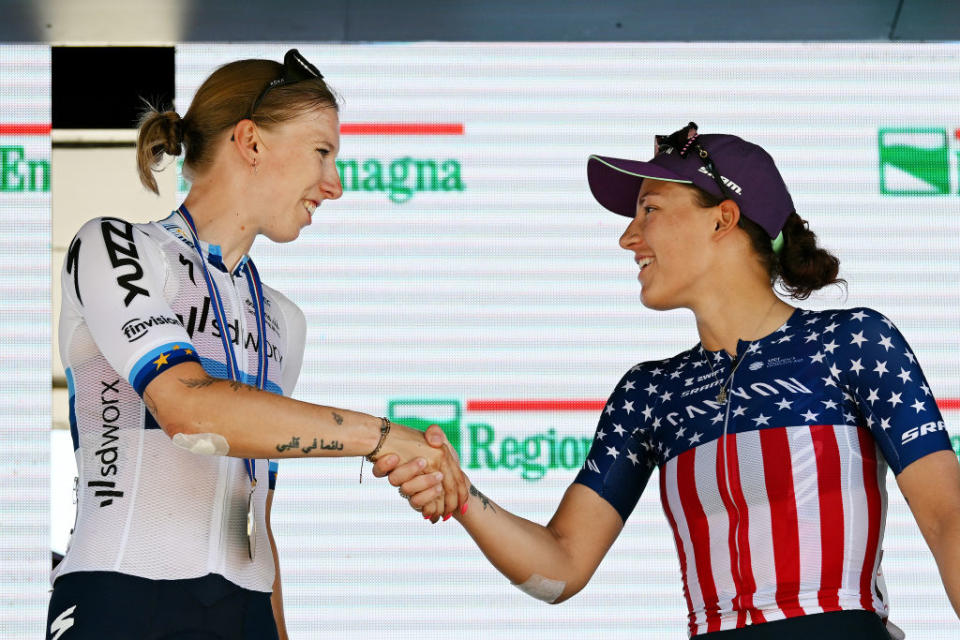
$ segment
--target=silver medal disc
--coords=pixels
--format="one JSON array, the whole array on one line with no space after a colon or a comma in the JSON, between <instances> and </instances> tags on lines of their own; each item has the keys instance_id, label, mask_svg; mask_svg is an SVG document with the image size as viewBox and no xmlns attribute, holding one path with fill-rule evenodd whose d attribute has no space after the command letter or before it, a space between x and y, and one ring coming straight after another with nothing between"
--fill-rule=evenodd
<instances>
[{"instance_id":1,"label":"silver medal disc","mask_svg":"<svg viewBox=\"0 0 960 640\"><path fill-rule=\"evenodd\" d=\"M248 501L246 532L248 541L248 550L250 559L254 561L256 549L256 525L254 503L254 492L251 490Z\"/></svg>"}]
</instances>

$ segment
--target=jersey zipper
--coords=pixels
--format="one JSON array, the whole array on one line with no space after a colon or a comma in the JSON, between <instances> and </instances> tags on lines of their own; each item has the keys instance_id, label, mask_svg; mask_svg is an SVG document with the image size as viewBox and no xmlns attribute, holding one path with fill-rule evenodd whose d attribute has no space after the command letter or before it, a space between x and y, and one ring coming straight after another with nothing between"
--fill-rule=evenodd
<instances>
[{"instance_id":1,"label":"jersey zipper","mask_svg":"<svg viewBox=\"0 0 960 640\"><path fill-rule=\"evenodd\" d=\"M734 369L731 373L728 383L730 389L725 408L723 432L717 448L723 447L722 452L718 450L718 455L723 455L723 478L727 494L735 514L735 529L732 533L734 542L734 551L735 557L731 558L731 570L736 577L735 584L742 584L742 578L739 564L741 553L739 546L739 538L740 516L739 511L730 486L730 462L729 457L726 453L726 444L733 393L735 370L734 361L730 361ZM735 609L742 606L742 594L735 588L736 592L732 604Z\"/></svg>"}]
</instances>

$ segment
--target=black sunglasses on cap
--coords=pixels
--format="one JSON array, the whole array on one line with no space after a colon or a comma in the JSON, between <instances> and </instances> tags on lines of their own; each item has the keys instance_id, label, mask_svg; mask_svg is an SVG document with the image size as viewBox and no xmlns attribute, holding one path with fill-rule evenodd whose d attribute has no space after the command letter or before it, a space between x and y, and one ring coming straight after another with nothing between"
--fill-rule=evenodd
<instances>
[{"instance_id":1,"label":"black sunglasses on cap","mask_svg":"<svg viewBox=\"0 0 960 640\"><path fill-rule=\"evenodd\" d=\"M291 49L284 55L283 72L282 77L273 80L268 83L256 98L248 114L248 118L251 118L261 102L272 89L312 79L324 79L319 70L302 56L297 49Z\"/></svg>"},{"instance_id":2,"label":"black sunglasses on cap","mask_svg":"<svg viewBox=\"0 0 960 640\"><path fill-rule=\"evenodd\" d=\"M675 149L681 158L686 158L691 150L695 150L704 167L714 180L723 196L728 199L733 199L723 183L717 170L707 151L697 141L698 135L698 127L695 122L690 122L687 126L669 135L655 135L656 155L669 149Z\"/></svg>"}]
</instances>

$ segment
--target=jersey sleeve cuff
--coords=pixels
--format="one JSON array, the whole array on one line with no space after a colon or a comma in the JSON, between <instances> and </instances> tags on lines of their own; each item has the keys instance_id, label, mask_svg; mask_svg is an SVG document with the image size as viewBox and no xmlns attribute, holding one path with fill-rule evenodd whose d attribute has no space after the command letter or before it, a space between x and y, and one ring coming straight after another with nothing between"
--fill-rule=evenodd
<instances>
[{"instance_id":1,"label":"jersey sleeve cuff","mask_svg":"<svg viewBox=\"0 0 960 640\"><path fill-rule=\"evenodd\" d=\"M131 385L138 394L142 396L145 389L153 379L174 365L189 361L201 362L193 345L188 342L175 342L163 345L153 349L139 359L132 369L128 378Z\"/></svg>"}]
</instances>

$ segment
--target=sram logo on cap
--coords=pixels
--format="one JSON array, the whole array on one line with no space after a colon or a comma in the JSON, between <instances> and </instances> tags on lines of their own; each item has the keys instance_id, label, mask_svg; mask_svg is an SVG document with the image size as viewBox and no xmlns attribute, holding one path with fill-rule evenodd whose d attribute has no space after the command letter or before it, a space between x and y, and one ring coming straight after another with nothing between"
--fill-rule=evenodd
<instances>
[{"instance_id":1,"label":"sram logo on cap","mask_svg":"<svg viewBox=\"0 0 960 640\"><path fill-rule=\"evenodd\" d=\"M738 195L742 195L742 190L740 186L731 180L721 175L720 178L725 185L730 189L737 193ZM712 180L713 176L704 166L700 166L698 171L708 176L709 176Z\"/></svg>"}]
</instances>

